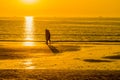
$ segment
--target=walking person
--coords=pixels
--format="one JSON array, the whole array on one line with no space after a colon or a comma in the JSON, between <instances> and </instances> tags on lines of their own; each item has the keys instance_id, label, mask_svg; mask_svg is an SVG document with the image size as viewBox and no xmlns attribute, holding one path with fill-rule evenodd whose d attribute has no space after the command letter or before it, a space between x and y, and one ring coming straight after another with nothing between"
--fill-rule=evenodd
<instances>
[{"instance_id":1,"label":"walking person","mask_svg":"<svg viewBox=\"0 0 120 80\"><path fill-rule=\"evenodd\" d=\"M51 43L51 39L50 41L51 36L50 32L47 28L45 31L46 44L48 45L48 43Z\"/></svg>"}]
</instances>

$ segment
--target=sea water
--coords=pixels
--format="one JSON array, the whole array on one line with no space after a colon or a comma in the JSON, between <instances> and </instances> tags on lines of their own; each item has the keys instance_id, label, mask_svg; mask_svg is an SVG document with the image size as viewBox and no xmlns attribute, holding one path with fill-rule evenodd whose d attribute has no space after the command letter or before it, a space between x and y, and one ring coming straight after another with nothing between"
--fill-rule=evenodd
<instances>
[{"instance_id":1,"label":"sea water","mask_svg":"<svg viewBox=\"0 0 120 80\"><path fill-rule=\"evenodd\" d=\"M10 17L12 18L5 17L7 18L1 17L0 20L0 41L20 41L38 41L42 42L45 41L45 29L49 29L51 34L51 39L52 41L61 42L71 42L88 41L120 41L120 18L105 18L101 17L91 18L54 18L43 18L41 17L37 18L29 16L25 17Z\"/></svg>"}]
</instances>

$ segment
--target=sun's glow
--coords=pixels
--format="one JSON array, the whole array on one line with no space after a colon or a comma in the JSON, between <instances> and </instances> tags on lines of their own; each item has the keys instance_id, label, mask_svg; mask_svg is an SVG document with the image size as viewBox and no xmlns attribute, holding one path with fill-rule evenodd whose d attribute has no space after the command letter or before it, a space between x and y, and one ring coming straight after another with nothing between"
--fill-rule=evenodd
<instances>
[{"instance_id":1,"label":"sun's glow","mask_svg":"<svg viewBox=\"0 0 120 80\"><path fill-rule=\"evenodd\" d=\"M37 0L22 0L22 2L28 4L32 4L37 2Z\"/></svg>"}]
</instances>

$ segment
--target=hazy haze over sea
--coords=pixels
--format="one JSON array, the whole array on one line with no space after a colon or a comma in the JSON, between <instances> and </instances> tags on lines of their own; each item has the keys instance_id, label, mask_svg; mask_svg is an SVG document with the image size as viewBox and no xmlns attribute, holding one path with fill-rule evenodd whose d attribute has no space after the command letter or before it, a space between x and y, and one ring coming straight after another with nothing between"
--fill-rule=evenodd
<instances>
[{"instance_id":1,"label":"hazy haze over sea","mask_svg":"<svg viewBox=\"0 0 120 80\"><path fill-rule=\"evenodd\" d=\"M50 30L51 34L51 37L52 41L120 41L120 18L104 18L100 17L96 18L36 18L28 16L29 17L19 18L16 17L12 18L7 18L1 17L0 20L0 41L45 41L44 37L45 31L46 28Z\"/></svg>"}]
</instances>

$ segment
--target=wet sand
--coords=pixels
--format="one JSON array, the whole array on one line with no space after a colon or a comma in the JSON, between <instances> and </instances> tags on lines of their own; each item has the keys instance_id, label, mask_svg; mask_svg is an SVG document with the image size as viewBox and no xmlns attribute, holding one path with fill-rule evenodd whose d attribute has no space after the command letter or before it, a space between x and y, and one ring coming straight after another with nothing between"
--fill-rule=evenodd
<instances>
[{"instance_id":1,"label":"wet sand","mask_svg":"<svg viewBox=\"0 0 120 80\"><path fill-rule=\"evenodd\" d=\"M7 79L12 80L10 79L17 80L15 79L22 80L27 80L25 79L32 80L79 80L119 80L120 78L120 52L120 43L118 42L111 42L113 43L108 42L104 43L95 42L89 43L91 42L83 42L85 43L79 42L73 43L69 42L65 43L64 42L60 43L55 43L55 42L48 46L43 43L34 43L34 46L32 42L31 45L27 45L22 43L10 42L0 43L0 79Z\"/></svg>"},{"instance_id":2,"label":"wet sand","mask_svg":"<svg viewBox=\"0 0 120 80\"><path fill-rule=\"evenodd\" d=\"M46 69L40 70L36 69L38 70L0 70L0 80L120 80L120 71L112 71L102 70L104 71L100 70L50 70Z\"/></svg>"}]
</instances>

